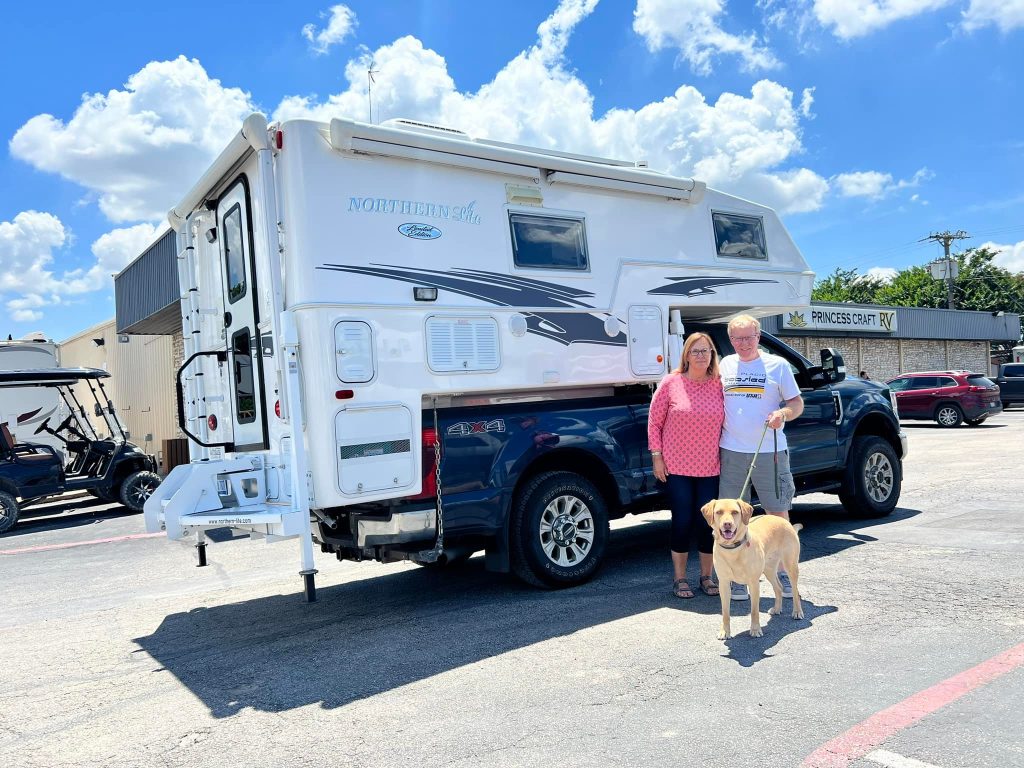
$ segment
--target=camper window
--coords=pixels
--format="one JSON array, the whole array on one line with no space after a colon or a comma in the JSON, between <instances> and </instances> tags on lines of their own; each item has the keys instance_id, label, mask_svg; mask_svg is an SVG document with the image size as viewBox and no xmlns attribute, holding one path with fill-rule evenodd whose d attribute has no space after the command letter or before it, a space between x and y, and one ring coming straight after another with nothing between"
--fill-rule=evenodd
<instances>
[{"instance_id":1,"label":"camper window","mask_svg":"<svg viewBox=\"0 0 1024 768\"><path fill-rule=\"evenodd\" d=\"M234 303L246 295L246 279L244 265L243 243L241 223L241 207L237 204L229 210L223 221L225 255L227 274L228 298L230 303Z\"/></svg>"},{"instance_id":2,"label":"camper window","mask_svg":"<svg viewBox=\"0 0 1024 768\"><path fill-rule=\"evenodd\" d=\"M248 329L244 328L232 335L232 360L234 371L234 384L236 399L237 422L241 424L250 423L256 421L256 403L250 339Z\"/></svg>"},{"instance_id":3,"label":"camper window","mask_svg":"<svg viewBox=\"0 0 1024 768\"><path fill-rule=\"evenodd\" d=\"M767 260L762 220L758 217L712 212L717 252L719 257L762 260Z\"/></svg>"},{"instance_id":4,"label":"camper window","mask_svg":"<svg viewBox=\"0 0 1024 768\"><path fill-rule=\"evenodd\" d=\"M533 215L509 212L509 217L515 266L519 267L568 270L588 270L588 261L584 223L583 219Z\"/></svg>"}]
</instances>

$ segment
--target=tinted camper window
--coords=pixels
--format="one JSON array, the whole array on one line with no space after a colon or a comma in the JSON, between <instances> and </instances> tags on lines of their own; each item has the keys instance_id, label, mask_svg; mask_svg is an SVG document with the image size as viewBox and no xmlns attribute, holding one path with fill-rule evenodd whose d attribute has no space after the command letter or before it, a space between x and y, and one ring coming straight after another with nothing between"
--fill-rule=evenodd
<instances>
[{"instance_id":1,"label":"tinted camper window","mask_svg":"<svg viewBox=\"0 0 1024 768\"><path fill-rule=\"evenodd\" d=\"M230 303L234 303L244 296L246 292L246 281L243 252L243 244L240 207L236 204L223 219L224 234L224 246L226 262L228 297Z\"/></svg>"},{"instance_id":2,"label":"tinted camper window","mask_svg":"<svg viewBox=\"0 0 1024 768\"><path fill-rule=\"evenodd\" d=\"M552 269L585 270L589 269L584 224L583 219L578 219L510 213L509 216L515 266L520 267Z\"/></svg>"}]
</instances>

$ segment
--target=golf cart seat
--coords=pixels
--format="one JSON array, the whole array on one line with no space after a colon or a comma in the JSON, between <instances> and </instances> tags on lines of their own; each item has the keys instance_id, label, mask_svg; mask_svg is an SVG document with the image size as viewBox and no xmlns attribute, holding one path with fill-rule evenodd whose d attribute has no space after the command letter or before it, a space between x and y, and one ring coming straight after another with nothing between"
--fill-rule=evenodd
<instances>
[{"instance_id":1,"label":"golf cart seat","mask_svg":"<svg viewBox=\"0 0 1024 768\"><path fill-rule=\"evenodd\" d=\"M52 447L40 444L16 443L7 422L1 422L0 427L0 455L14 461L52 461L58 457Z\"/></svg>"}]
</instances>

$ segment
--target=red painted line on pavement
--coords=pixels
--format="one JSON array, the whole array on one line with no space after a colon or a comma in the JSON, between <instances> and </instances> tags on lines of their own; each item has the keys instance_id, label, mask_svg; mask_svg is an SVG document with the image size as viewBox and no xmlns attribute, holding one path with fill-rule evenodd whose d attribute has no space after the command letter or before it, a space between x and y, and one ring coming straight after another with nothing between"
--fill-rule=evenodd
<instances>
[{"instance_id":1,"label":"red painted line on pavement","mask_svg":"<svg viewBox=\"0 0 1024 768\"><path fill-rule=\"evenodd\" d=\"M994 657L916 694L893 706L879 712L819 748L801 763L801 768L844 768L852 761L862 757L890 737L931 713L1024 664L1024 642Z\"/></svg>"},{"instance_id":2,"label":"red painted line on pavement","mask_svg":"<svg viewBox=\"0 0 1024 768\"><path fill-rule=\"evenodd\" d=\"M167 535L164 532L136 534L79 542L50 545L46 545L7 550L0 550L0 555L8 555L64 549L97 544L117 542L127 540L148 538Z\"/></svg>"}]
</instances>

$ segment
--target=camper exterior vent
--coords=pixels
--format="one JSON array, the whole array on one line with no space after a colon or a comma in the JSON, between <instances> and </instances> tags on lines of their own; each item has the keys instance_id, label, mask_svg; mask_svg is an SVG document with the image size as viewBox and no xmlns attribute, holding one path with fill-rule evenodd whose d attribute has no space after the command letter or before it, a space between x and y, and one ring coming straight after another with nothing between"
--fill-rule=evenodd
<instances>
[{"instance_id":1,"label":"camper exterior vent","mask_svg":"<svg viewBox=\"0 0 1024 768\"><path fill-rule=\"evenodd\" d=\"M490 317L435 317L428 318L426 323L428 363L433 372L475 372L497 370L500 364L497 321Z\"/></svg>"},{"instance_id":2,"label":"camper exterior vent","mask_svg":"<svg viewBox=\"0 0 1024 768\"><path fill-rule=\"evenodd\" d=\"M470 137L463 131L443 126L426 123L402 118L395 118L382 122L383 126L402 129L422 133L436 135L441 135L456 138L460 138L468 140Z\"/></svg>"}]
</instances>

